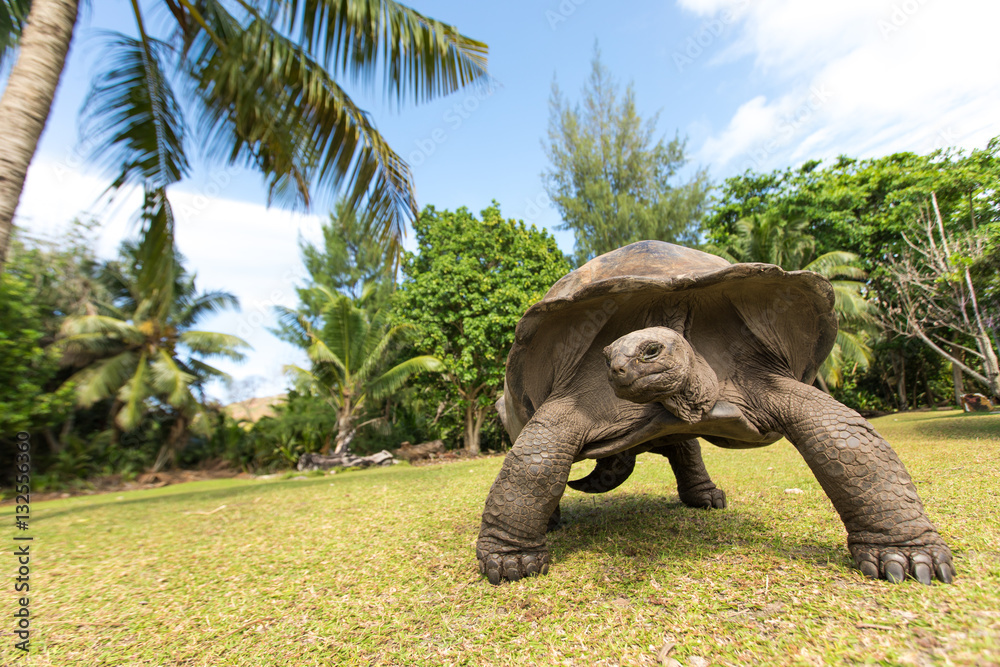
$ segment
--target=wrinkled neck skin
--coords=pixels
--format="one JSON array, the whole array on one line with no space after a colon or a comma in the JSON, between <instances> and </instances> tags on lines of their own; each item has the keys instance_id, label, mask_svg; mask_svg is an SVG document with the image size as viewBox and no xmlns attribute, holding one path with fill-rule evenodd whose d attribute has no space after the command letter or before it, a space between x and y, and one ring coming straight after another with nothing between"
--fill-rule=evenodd
<instances>
[{"instance_id":1,"label":"wrinkled neck skin","mask_svg":"<svg viewBox=\"0 0 1000 667\"><path fill-rule=\"evenodd\" d=\"M616 340L604 350L608 368L608 379L618 397L639 404L659 402L672 414L687 423L699 422L711 409L719 397L719 379L706 359L677 331L667 327L647 327L630 333Z\"/></svg>"},{"instance_id":2,"label":"wrinkled neck skin","mask_svg":"<svg viewBox=\"0 0 1000 667\"><path fill-rule=\"evenodd\" d=\"M679 418L688 423L694 423L700 421L712 408L718 399L720 389L717 377L715 372L703 357L695 352L693 356L691 371L686 382L678 393L661 397L660 402L666 409Z\"/></svg>"}]
</instances>

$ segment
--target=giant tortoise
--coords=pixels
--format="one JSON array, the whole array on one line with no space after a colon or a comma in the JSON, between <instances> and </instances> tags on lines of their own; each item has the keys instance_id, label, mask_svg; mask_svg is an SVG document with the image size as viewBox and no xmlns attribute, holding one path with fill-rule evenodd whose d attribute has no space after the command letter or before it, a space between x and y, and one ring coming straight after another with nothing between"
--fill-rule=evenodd
<instances>
[{"instance_id":1,"label":"giant tortoise","mask_svg":"<svg viewBox=\"0 0 1000 667\"><path fill-rule=\"evenodd\" d=\"M844 522L854 563L866 576L899 582L908 576L928 585L935 578L947 583L955 576L950 550L927 517L909 474L888 443L859 415L812 385L818 368L833 346L837 330L832 286L822 275L757 263L731 264L717 256L663 242L644 240L598 257L560 279L519 321L507 364L502 417L513 444L487 497L476 551L480 569L493 584L548 572L546 529L556 515L574 461L598 458L594 473L571 484L586 491L604 491L620 483L631 471L636 453L652 451L669 457L682 502L692 506L725 507L725 496L709 479L696 437L725 448L757 448L787 437L804 458Z\"/></svg>"}]
</instances>

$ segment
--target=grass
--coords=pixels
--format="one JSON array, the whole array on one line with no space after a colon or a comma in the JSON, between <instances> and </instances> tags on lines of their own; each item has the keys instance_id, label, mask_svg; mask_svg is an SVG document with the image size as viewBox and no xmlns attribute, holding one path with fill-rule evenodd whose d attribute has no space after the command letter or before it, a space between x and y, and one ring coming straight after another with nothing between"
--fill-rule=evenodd
<instances>
[{"instance_id":1,"label":"grass","mask_svg":"<svg viewBox=\"0 0 1000 667\"><path fill-rule=\"evenodd\" d=\"M549 537L554 563L549 576L491 588L475 571L474 548L483 501L502 460L498 457L427 467L400 466L301 479L221 480L32 504L32 650L27 663L15 655L7 610L0 664L65 665L655 665L662 646L675 644L669 656L685 664L731 665L908 664L1000 665L1000 512L1000 416L929 412L885 417L874 421L907 464L930 515L955 553L959 579L952 586L870 582L850 568L842 525L814 478L789 444L736 452L705 445L706 464L731 501L727 511L692 510L679 504L667 460L650 455L641 456L633 478L613 493L592 497L569 490L562 503L566 526Z\"/></svg>"}]
</instances>

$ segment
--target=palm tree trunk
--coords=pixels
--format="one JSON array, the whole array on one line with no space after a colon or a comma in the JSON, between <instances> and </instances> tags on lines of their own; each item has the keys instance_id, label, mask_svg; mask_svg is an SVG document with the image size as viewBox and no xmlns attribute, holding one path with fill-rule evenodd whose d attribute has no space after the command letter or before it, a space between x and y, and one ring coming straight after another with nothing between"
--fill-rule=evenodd
<instances>
[{"instance_id":1,"label":"palm tree trunk","mask_svg":"<svg viewBox=\"0 0 1000 667\"><path fill-rule=\"evenodd\" d=\"M78 0L34 0L21 36L19 56L11 71L7 86L0 101L0 275L4 269L14 217L29 166L46 123L69 48L78 11Z\"/></svg>"}]
</instances>

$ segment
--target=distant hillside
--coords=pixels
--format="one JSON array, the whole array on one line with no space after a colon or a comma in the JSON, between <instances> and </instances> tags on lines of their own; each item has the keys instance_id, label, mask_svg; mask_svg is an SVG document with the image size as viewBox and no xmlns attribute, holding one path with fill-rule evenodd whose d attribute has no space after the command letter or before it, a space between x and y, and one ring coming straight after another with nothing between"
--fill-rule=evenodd
<instances>
[{"instance_id":1,"label":"distant hillside","mask_svg":"<svg viewBox=\"0 0 1000 667\"><path fill-rule=\"evenodd\" d=\"M230 404L224 407L224 410L235 419L240 420L246 420L254 423L263 417L268 416L275 416L274 406L283 402L286 398L287 394L280 394L275 396L254 398Z\"/></svg>"}]
</instances>

